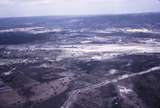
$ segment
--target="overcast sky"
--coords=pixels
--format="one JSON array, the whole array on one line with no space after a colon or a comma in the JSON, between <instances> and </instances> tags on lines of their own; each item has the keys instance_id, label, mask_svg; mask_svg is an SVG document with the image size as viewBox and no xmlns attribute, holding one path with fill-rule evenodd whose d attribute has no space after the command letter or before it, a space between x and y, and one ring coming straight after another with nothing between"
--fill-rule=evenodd
<instances>
[{"instance_id":1,"label":"overcast sky","mask_svg":"<svg viewBox=\"0 0 160 108\"><path fill-rule=\"evenodd\" d=\"M34 16L53 15L87 15L106 14L116 14L144 12L160 12L160 1L158 0L0 0L0 17L4 17L23 16Z\"/></svg>"}]
</instances>

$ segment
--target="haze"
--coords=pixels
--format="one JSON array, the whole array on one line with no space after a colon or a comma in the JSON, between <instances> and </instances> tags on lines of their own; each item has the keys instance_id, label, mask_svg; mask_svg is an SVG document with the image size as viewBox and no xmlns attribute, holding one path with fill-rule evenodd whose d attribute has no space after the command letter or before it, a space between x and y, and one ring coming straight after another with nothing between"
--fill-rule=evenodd
<instances>
[{"instance_id":1,"label":"haze","mask_svg":"<svg viewBox=\"0 0 160 108\"><path fill-rule=\"evenodd\" d=\"M156 0L1 0L0 3L0 17L4 17L27 16L36 16L55 15L91 15L110 14L115 14L134 13L153 12L160 12L160 1Z\"/></svg>"}]
</instances>

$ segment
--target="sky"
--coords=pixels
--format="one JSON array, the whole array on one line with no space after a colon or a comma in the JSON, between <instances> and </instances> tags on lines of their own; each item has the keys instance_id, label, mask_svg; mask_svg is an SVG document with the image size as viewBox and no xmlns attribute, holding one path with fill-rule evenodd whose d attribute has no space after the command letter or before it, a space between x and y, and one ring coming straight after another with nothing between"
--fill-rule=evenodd
<instances>
[{"instance_id":1,"label":"sky","mask_svg":"<svg viewBox=\"0 0 160 108\"><path fill-rule=\"evenodd\" d=\"M151 12L160 12L160 0L0 0L0 17L11 17L30 16L37 16L56 15L87 15L114 14L136 13Z\"/></svg>"}]
</instances>

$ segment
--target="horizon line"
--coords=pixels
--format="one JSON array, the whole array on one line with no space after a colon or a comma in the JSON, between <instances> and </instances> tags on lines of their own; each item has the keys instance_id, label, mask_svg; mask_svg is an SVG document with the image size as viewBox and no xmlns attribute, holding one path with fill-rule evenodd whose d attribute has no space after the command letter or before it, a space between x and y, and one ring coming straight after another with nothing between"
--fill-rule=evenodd
<instances>
[{"instance_id":1,"label":"horizon line","mask_svg":"<svg viewBox=\"0 0 160 108\"><path fill-rule=\"evenodd\" d=\"M0 17L0 19L15 18L23 18L38 17L82 17L97 16L110 16L125 15L135 15L139 14L137 15L146 14L160 14L160 12L136 12L134 13L116 13L110 14L112 13L108 14L70 14L62 15L64 14L60 15L62 14L58 15L35 15L29 16L31 15L21 16L7 16L5 17L6 16L2 17L4 16Z\"/></svg>"}]
</instances>

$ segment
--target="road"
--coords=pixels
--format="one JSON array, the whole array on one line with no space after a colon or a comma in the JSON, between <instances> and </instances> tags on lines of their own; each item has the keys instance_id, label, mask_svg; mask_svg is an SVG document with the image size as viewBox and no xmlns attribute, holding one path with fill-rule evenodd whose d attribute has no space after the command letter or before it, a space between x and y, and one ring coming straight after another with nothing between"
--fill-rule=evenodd
<instances>
[{"instance_id":1,"label":"road","mask_svg":"<svg viewBox=\"0 0 160 108\"><path fill-rule=\"evenodd\" d=\"M106 80L97 84L90 86L80 89L74 90L70 95L63 105L62 104L61 108L70 108L70 107L75 100L76 102L77 97L78 99L78 94L86 91L89 90L95 89L106 85L109 84L113 83L117 83L119 81L123 80L137 76L139 76L150 73L160 70L160 66L155 66L157 67L153 67L147 70L143 71L137 73L129 74L122 75L109 81L110 80Z\"/></svg>"}]
</instances>

